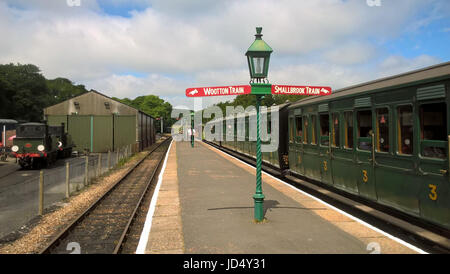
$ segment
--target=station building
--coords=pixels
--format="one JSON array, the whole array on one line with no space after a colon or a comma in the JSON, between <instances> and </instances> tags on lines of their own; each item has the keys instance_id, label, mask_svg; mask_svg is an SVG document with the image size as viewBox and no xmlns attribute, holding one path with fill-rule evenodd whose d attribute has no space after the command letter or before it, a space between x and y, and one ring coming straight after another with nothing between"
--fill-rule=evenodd
<instances>
[{"instance_id":1,"label":"station building","mask_svg":"<svg viewBox=\"0 0 450 274\"><path fill-rule=\"evenodd\" d=\"M105 152L120 149L131 144L134 151L141 151L155 142L155 119L148 115L137 109L122 103L96 91L91 91L44 109L44 118L50 126L65 124L65 130L70 134L75 145L74 151Z\"/></svg>"}]
</instances>

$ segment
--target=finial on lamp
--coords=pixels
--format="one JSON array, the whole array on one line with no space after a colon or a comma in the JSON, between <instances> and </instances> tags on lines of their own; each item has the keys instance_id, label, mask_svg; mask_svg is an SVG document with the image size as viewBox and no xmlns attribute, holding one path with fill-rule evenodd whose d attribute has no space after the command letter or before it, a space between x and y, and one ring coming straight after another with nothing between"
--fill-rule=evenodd
<instances>
[{"instance_id":1,"label":"finial on lamp","mask_svg":"<svg viewBox=\"0 0 450 274\"><path fill-rule=\"evenodd\" d=\"M262 39L260 38L264 35L261 34L262 30L262 27L256 27L257 34L255 35L256 39Z\"/></svg>"}]
</instances>

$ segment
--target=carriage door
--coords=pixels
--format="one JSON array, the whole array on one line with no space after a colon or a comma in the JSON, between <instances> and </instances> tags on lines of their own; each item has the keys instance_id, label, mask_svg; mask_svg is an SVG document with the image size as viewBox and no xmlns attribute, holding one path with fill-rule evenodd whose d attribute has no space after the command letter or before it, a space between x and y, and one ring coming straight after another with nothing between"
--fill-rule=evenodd
<instances>
[{"instance_id":1,"label":"carriage door","mask_svg":"<svg viewBox=\"0 0 450 274\"><path fill-rule=\"evenodd\" d=\"M327 112L319 113L320 139L319 137L319 155L321 171L321 182L328 184L332 184L331 158L330 127L330 116L328 112L328 105L327 108ZM321 111L320 106L319 107L319 111Z\"/></svg>"},{"instance_id":2,"label":"carriage door","mask_svg":"<svg viewBox=\"0 0 450 274\"><path fill-rule=\"evenodd\" d=\"M368 198L372 200L377 200L375 183L374 160L374 147L372 144L374 143L373 120L372 109L362 109L357 111L356 119L357 135L356 164L357 172L357 182L359 194L364 197Z\"/></svg>"},{"instance_id":3,"label":"carriage door","mask_svg":"<svg viewBox=\"0 0 450 274\"><path fill-rule=\"evenodd\" d=\"M305 131L304 126L305 118L307 117L304 117L300 116L301 112L297 110L295 118L295 126L296 124L295 133L295 158L293 163L295 163L295 171L299 174L303 175L304 174L303 165L303 149L304 133Z\"/></svg>"},{"instance_id":4,"label":"carriage door","mask_svg":"<svg viewBox=\"0 0 450 274\"><path fill-rule=\"evenodd\" d=\"M420 204L421 216L431 221L450 226L450 187L449 174L450 170L448 157L450 137L448 133L448 120L447 105L443 98L438 100L419 101L418 115L419 125L419 164L418 171L420 178ZM429 88L434 88L433 96L445 96L445 89L443 84L442 85ZM422 99L418 90L418 100Z\"/></svg>"},{"instance_id":5,"label":"carriage door","mask_svg":"<svg viewBox=\"0 0 450 274\"><path fill-rule=\"evenodd\" d=\"M289 165L289 169L294 172L296 168L295 163L296 165L295 146L295 119L293 115L289 115L289 119L288 128L289 128L288 145Z\"/></svg>"}]
</instances>

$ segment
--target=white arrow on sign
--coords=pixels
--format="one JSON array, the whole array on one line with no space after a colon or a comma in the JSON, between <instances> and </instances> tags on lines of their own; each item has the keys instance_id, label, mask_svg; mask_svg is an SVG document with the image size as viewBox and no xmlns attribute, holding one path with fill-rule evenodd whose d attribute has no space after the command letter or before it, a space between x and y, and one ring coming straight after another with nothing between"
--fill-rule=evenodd
<instances>
[{"instance_id":1,"label":"white arrow on sign","mask_svg":"<svg viewBox=\"0 0 450 274\"><path fill-rule=\"evenodd\" d=\"M198 90L196 89L194 90L193 90L190 92L189 93L190 95L194 95L198 93Z\"/></svg>"},{"instance_id":2,"label":"white arrow on sign","mask_svg":"<svg viewBox=\"0 0 450 274\"><path fill-rule=\"evenodd\" d=\"M323 93L328 94L330 91L324 88L322 88L321 91Z\"/></svg>"}]
</instances>

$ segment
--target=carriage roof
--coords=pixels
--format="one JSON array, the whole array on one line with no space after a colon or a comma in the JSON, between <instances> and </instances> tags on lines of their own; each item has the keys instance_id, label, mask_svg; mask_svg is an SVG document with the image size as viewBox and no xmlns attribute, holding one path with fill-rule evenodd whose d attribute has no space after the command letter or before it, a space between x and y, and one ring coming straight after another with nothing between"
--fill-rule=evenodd
<instances>
[{"instance_id":1,"label":"carriage roof","mask_svg":"<svg viewBox=\"0 0 450 274\"><path fill-rule=\"evenodd\" d=\"M408 85L412 85L430 80L450 78L450 62L446 62L440 64L405 73L383 78L372 81L359 84L333 91L333 95L323 96L312 96L304 99L293 104L289 107L291 109L299 106L331 100L354 95L362 94L369 91L382 91L389 88L400 87Z\"/></svg>"}]
</instances>

